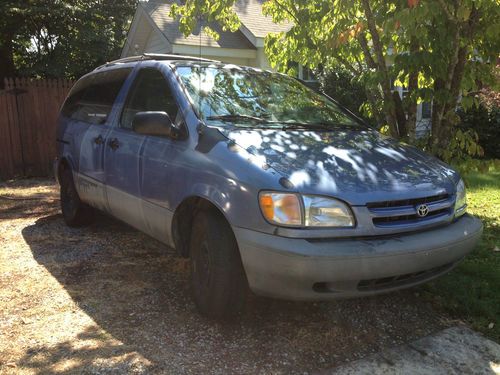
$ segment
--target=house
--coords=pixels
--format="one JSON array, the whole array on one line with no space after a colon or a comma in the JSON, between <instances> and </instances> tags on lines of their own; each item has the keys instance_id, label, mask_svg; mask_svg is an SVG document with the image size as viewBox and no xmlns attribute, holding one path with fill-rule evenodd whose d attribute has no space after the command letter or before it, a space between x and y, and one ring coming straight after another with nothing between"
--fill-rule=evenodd
<instances>
[{"instance_id":1,"label":"house","mask_svg":"<svg viewBox=\"0 0 500 375\"><path fill-rule=\"evenodd\" d=\"M262 14L262 5L265 0L239 0L235 5L235 10L241 22L240 30L233 32L222 31L221 27L216 24L210 26L220 34L218 41L212 38L202 31L199 24L192 34L186 37L179 31L179 22L169 16L171 7L174 0L150 0L140 2L131 25L122 53L122 57L134 56L144 53L161 53L199 56L224 62L267 69L271 69L270 65L264 51L264 41L267 34L275 32L288 31L290 24L275 24L271 18ZM307 80L312 80L312 76L308 70L298 66L298 77Z\"/></svg>"}]
</instances>

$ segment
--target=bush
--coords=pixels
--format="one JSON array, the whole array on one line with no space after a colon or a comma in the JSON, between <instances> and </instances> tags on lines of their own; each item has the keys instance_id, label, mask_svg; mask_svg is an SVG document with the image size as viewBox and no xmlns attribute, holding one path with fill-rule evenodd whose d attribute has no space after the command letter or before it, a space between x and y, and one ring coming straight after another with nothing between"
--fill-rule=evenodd
<instances>
[{"instance_id":1,"label":"bush","mask_svg":"<svg viewBox=\"0 0 500 375\"><path fill-rule=\"evenodd\" d=\"M478 136L479 145L484 149L484 158L491 159L500 159L500 149L499 145L500 135L500 93L488 90L483 90L479 97L479 105L466 110L459 110L459 114L461 121L459 128L463 131L472 130L476 132Z\"/></svg>"},{"instance_id":2,"label":"bush","mask_svg":"<svg viewBox=\"0 0 500 375\"><path fill-rule=\"evenodd\" d=\"M368 101L367 94L364 85L352 75L348 70L336 69L334 70L326 70L319 73L320 90L334 99L370 124L375 125L376 121L371 117L366 116L366 114L361 111L361 107Z\"/></svg>"}]
</instances>

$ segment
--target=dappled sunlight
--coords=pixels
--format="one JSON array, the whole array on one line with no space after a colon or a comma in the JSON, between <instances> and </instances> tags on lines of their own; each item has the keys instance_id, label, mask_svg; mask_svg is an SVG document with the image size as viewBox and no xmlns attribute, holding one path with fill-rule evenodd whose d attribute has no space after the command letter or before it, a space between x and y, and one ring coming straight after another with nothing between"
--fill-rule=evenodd
<instances>
[{"instance_id":1,"label":"dappled sunlight","mask_svg":"<svg viewBox=\"0 0 500 375\"><path fill-rule=\"evenodd\" d=\"M489 363L490 367L494 374L500 374L500 363L490 362Z\"/></svg>"},{"instance_id":2,"label":"dappled sunlight","mask_svg":"<svg viewBox=\"0 0 500 375\"><path fill-rule=\"evenodd\" d=\"M371 130L354 130L310 131L271 129L241 129L237 127L219 127L218 129L237 145L241 146L240 155L260 167L267 165L289 179L296 188L323 194L354 195L359 193L359 199L366 199L366 193L378 191L382 194L389 192L422 191L423 194L441 189L446 185L453 192L453 185L447 177L449 172L438 163L434 163L433 159Z\"/></svg>"},{"instance_id":3,"label":"dappled sunlight","mask_svg":"<svg viewBox=\"0 0 500 375\"><path fill-rule=\"evenodd\" d=\"M414 318L408 327L406 316L428 316L421 306L416 310L411 293L394 294L388 297L325 303L296 303L251 297L246 313L234 322L216 322L201 317L192 302L189 290L189 263L156 241L110 218L99 215L95 224L89 227L76 229L66 227L60 215L51 215L27 223L22 229L22 238L26 245L22 253L38 266L37 282L45 286L48 279L58 290L45 287L36 295L45 297L43 305L55 310L50 314L39 312L40 316L47 317L51 323L26 326L30 333L24 332L21 337L37 337L30 347L10 358L24 371L39 369L41 373L119 372L182 372L207 373L211 371L245 373L272 372L278 369L283 372L310 371L333 364L342 357L333 357L332 352L343 357L354 350L358 353L374 350L380 345L404 336L422 335L430 330L428 323ZM395 303L401 305L397 315L390 313Z\"/></svg>"},{"instance_id":4,"label":"dappled sunlight","mask_svg":"<svg viewBox=\"0 0 500 375\"><path fill-rule=\"evenodd\" d=\"M84 228L68 228L59 213L57 201L26 201L22 212L37 206L43 212L21 219L0 221L0 237L7 240L8 250L0 253L0 296L4 302L0 306L0 352L4 363L0 365L0 372L16 374L33 373L254 373L308 373L331 367L377 351L381 348L401 344L429 334L443 328L444 324L425 302L411 290L371 298L315 303L290 302L251 297L246 312L235 321L216 322L200 317L192 301L189 289L189 262L176 256L173 250L110 217L98 215L94 224ZM296 170L294 178L307 184L309 173L304 168ZM319 171L318 162L311 159L306 162L308 170ZM53 183L45 183L47 190L55 193L57 189ZM228 178L228 183L236 189L239 181ZM324 165L322 174L331 175ZM14 193L17 188L9 187Z\"/></svg>"},{"instance_id":5,"label":"dappled sunlight","mask_svg":"<svg viewBox=\"0 0 500 375\"><path fill-rule=\"evenodd\" d=\"M143 371L152 364L136 352L111 336L105 331L95 326L88 326L72 339L68 339L52 345L40 344L30 347L19 361L18 366L28 369L33 369L40 373L49 373L60 374L89 372L93 370L99 372L109 369L118 370L124 372Z\"/></svg>"},{"instance_id":6,"label":"dappled sunlight","mask_svg":"<svg viewBox=\"0 0 500 375\"><path fill-rule=\"evenodd\" d=\"M200 63L184 63L176 66L176 70L201 119L210 127L218 130L231 140L230 150L237 153L244 159L265 170L270 168L291 181L296 189L300 188L304 192L329 195L333 194L355 205L365 204L369 192L372 199L385 200L386 193L394 193L394 199L401 199L405 192L415 191L415 196L427 196L454 191L454 184L448 177L455 175L450 168L410 146L404 145L365 126L330 100L288 77L267 72L257 72L250 68L236 68L231 65L217 66Z\"/></svg>"},{"instance_id":7,"label":"dappled sunlight","mask_svg":"<svg viewBox=\"0 0 500 375\"><path fill-rule=\"evenodd\" d=\"M317 185L319 189L330 191L333 193L337 193L337 185L335 181L332 177L330 173L324 168L324 164L322 161L318 161L316 164L317 169L316 172L318 178Z\"/></svg>"},{"instance_id":8,"label":"dappled sunlight","mask_svg":"<svg viewBox=\"0 0 500 375\"><path fill-rule=\"evenodd\" d=\"M309 174L303 170L299 170L292 173L289 178L293 185L299 188L310 183L311 178Z\"/></svg>"},{"instance_id":9,"label":"dappled sunlight","mask_svg":"<svg viewBox=\"0 0 500 375\"><path fill-rule=\"evenodd\" d=\"M383 147L377 147L376 146L375 151L380 153L380 154L388 156L390 158L392 158L397 161L402 161L407 160L407 156L406 158L402 153L397 151L393 148Z\"/></svg>"}]
</instances>

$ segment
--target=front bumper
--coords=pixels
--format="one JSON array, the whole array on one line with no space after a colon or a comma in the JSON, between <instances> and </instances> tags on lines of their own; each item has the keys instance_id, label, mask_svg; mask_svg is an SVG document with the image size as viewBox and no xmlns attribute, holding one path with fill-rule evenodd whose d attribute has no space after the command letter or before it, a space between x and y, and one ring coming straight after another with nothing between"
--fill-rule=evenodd
<instances>
[{"instance_id":1,"label":"front bumper","mask_svg":"<svg viewBox=\"0 0 500 375\"><path fill-rule=\"evenodd\" d=\"M280 298L296 300L320 300L368 295L390 291L419 284L449 271L467 254L472 251L480 239L483 227L480 220L469 215L465 215L455 222L447 226L421 232L400 234L388 237L364 239L301 239L281 237L241 228L233 228L239 247L250 288L257 294Z\"/></svg>"}]
</instances>

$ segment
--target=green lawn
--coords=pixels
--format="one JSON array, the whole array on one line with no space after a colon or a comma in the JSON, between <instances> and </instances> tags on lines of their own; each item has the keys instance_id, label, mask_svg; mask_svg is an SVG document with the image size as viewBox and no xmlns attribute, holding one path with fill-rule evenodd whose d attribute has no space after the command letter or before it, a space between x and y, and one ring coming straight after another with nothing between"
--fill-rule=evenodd
<instances>
[{"instance_id":1,"label":"green lawn","mask_svg":"<svg viewBox=\"0 0 500 375\"><path fill-rule=\"evenodd\" d=\"M491 169L488 173L470 173L464 177L467 186L468 212L478 217L483 221L484 227L483 237L479 246L451 273L423 287L426 297L431 299L439 308L443 309L453 316L467 321L475 328L500 343L500 171Z\"/></svg>"}]
</instances>

